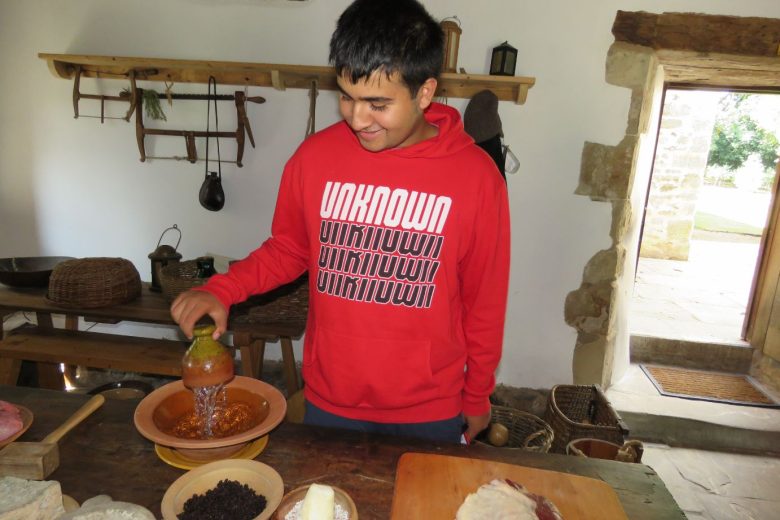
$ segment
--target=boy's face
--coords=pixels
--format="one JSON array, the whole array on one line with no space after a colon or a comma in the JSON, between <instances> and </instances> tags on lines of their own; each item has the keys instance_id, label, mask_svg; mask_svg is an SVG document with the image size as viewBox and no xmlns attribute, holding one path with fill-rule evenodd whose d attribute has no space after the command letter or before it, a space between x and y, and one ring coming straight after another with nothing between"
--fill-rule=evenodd
<instances>
[{"instance_id":1,"label":"boy's face","mask_svg":"<svg viewBox=\"0 0 780 520\"><path fill-rule=\"evenodd\" d=\"M389 78L383 71L376 71L370 76L353 84L348 76L336 77L340 92L339 107L342 116L356 134L362 146L368 151L377 152L388 149L409 146L436 135L437 130L424 119L423 111L430 105L436 86L436 79L429 79L420 89L413 99L407 87L402 81L398 73L391 74Z\"/></svg>"}]
</instances>

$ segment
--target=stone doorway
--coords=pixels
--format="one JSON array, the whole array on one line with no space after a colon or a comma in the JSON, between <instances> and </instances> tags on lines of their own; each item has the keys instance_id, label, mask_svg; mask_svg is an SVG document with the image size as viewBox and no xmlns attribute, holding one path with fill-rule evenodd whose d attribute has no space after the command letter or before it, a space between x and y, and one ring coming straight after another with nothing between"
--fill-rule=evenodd
<instances>
[{"instance_id":1,"label":"stone doorway","mask_svg":"<svg viewBox=\"0 0 780 520\"><path fill-rule=\"evenodd\" d=\"M767 223L777 154L776 147L780 124L780 95L695 87L666 86L653 168L644 215L629 322L632 342L639 336L747 346L744 327L758 264L761 240ZM752 153L754 147L766 147L766 158Z\"/></svg>"},{"instance_id":2,"label":"stone doorway","mask_svg":"<svg viewBox=\"0 0 780 520\"><path fill-rule=\"evenodd\" d=\"M629 333L627 317L634 280L644 198L651 173L664 85L670 83L718 86L780 88L780 58L777 51L780 38L780 20L679 13L618 12L612 29L616 39L607 56L606 79L608 83L630 89L631 99L625 136L617 145L585 142L582 155L580 179L576 192L594 201L610 203L614 212L611 230L612 246L595 254L585 266L582 284L567 296L564 308L566 322L578 331L573 358L574 383L609 385L629 368Z\"/></svg>"}]
</instances>

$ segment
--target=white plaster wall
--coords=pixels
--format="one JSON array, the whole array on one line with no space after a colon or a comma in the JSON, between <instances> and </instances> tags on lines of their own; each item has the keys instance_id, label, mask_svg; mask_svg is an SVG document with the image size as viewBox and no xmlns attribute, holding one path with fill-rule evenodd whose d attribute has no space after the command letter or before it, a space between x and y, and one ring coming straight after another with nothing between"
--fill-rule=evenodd
<instances>
[{"instance_id":1,"label":"white plaster wall","mask_svg":"<svg viewBox=\"0 0 780 520\"><path fill-rule=\"evenodd\" d=\"M266 96L266 105L250 105L249 114L259 148L246 150L243 168L223 166L227 207L213 214L199 207L196 197L204 166L168 161L139 162L133 125L119 121L73 120L70 82L54 79L36 53L40 52L325 65L332 26L349 0L311 0L303 3L278 0L185 0L114 2L95 0L0 0L0 255L122 256L133 261L144 279L149 279L147 254L152 251L162 230L176 222L184 232L180 250L186 259L208 252L241 258L268 235L282 166L304 136L309 101L305 91L249 88L250 95ZM575 332L562 321L565 295L579 286L584 265L597 251L610 245L611 206L575 195L582 146L586 140L615 145L624 133L630 92L604 83L604 65L616 10L688 11L780 18L780 4L775 0L712 1L672 0L519 2L515 0L425 0L425 4L437 19L457 14L463 25L458 65L473 73L486 73L490 48L506 39L519 50L517 73L538 78L524 107L505 102L499 105L506 141L521 161L521 170L508 181L512 211L513 259L504 356L497 379L515 386L546 387L571 381L571 363ZM204 125L203 107L178 104L167 111L171 126L195 127ZM319 128L338 120L334 92L320 93L316 120ZM147 153L184 153L182 142L147 139ZM116 94L122 82L84 80L82 90ZM220 108L221 129L235 126L235 115L226 102ZM205 92L205 85L176 86L177 91ZM82 113L96 113L99 107L82 101ZM223 158L234 154L235 147L222 143ZM462 110L468 101L451 99L450 103ZM627 356L627 334L622 334L622 355Z\"/></svg>"}]
</instances>

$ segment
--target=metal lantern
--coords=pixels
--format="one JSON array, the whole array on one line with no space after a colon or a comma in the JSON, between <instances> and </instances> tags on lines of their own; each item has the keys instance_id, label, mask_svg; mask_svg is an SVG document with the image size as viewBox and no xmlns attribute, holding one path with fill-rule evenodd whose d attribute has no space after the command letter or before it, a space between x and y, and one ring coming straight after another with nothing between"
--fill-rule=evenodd
<instances>
[{"instance_id":1,"label":"metal lantern","mask_svg":"<svg viewBox=\"0 0 780 520\"><path fill-rule=\"evenodd\" d=\"M443 69L444 72L457 72L457 62L460 36L462 31L458 23L449 19L441 22L440 25L445 37Z\"/></svg>"},{"instance_id":2,"label":"metal lantern","mask_svg":"<svg viewBox=\"0 0 780 520\"><path fill-rule=\"evenodd\" d=\"M517 50L505 41L500 45L494 48L493 47L490 68L490 75L495 75L514 76L515 72L517 55Z\"/></svg>"},{"instance_id":3,"label":"metal lantern","mask_svg":"<svg viewBox=\"0 0 780 520\"><path fill-rule=\"evenodd\" d=\"M149 289L153 291L160 292L162 289L160 282L160 273L163 267L171 263L176 263L182 258L181 254L176 251L181 240L181 231L175 223L173 226L166 229L161 235L156 249L147 256L151 261L151 273L152 279ZM175 247L168 245L160 245L164 235L171 230L179 232L178 240Z\"/></svg>"}]
</instances>

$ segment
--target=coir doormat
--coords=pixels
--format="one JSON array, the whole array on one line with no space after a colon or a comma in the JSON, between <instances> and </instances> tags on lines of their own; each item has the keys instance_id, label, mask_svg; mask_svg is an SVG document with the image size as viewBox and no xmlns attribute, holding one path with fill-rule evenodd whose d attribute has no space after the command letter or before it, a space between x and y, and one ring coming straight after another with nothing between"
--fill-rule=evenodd
<instances>
[{"instance_id":1,"label":"coir doormat","mask_svg":"<svg viewBox=\"0 0 780 520\"><path fill-rule=\"evenodd\" d=\"M780 407L780 404L752 382L751 378L745 375L703 371L661 366L647 365L641 364L642 369L662 395L684 398L742 405L768 407Z\"/></svg>"}]
</instances>

